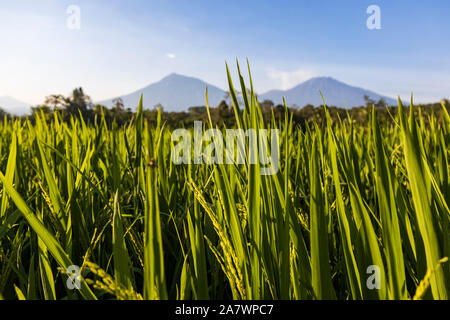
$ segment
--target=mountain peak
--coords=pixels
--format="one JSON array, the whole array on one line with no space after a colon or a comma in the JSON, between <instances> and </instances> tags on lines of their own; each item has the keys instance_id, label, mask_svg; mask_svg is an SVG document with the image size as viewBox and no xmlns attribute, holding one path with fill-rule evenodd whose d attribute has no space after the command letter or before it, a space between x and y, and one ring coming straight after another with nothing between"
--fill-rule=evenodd
<instances>
[{"instance_id":1,"label":"mountain peak","mask_svg":"<svg viewBox=\"0 0 450 320\"><path fill-rule=\"evenodd\" d=\"M191 82L204 83L203 81L197 78L181 74L173 72L166 76L162 78L162 79L155 83L154 84L160 83L171 82L177 82L181 83L183 82L187 83Z\"/></svg>"},{"instance_id":2,"label":"mountain peak","mask_svg":"<svg viewBox=\"0 0 450 320\"><path fill-rule=\"evenodd\" d=\"M314 77L308 80L308 81L315 80L328 80L339 81L329 76L316 76L318 77Z\"/></svg>"},{"instance_id":3,"label":"mountain peak","mask_svg":"<svg viewBox=\"0 0 450 320\"><path fill-rule=\"evenodd\" d=\"M161 80L165 79L170 78L185 77L183 75L173 72L169 74L161 79Z\"/></svg>"},{"instance_id":4,"label":"mountain peak","mask_svg":"<svg viewBox=\"0 0 450 320\"><path fill-rule=\"evenodd\" d=\"M313 83L315 82L320 83L318 82L327 83L325 82L334 83L342 83L342 82L334 78L327 76L317 76L319 77L314 77L309 79L302 83L300 84L309 83Z\"/></svg>"},{"instance_id":5,"label":"mountain peak","mask_svg":"<svg viewBox=\"0 0 450 320\"><path fill-rule=\"evenodd\" d=\"M17 115L23 115L29 113L31 104L26 103L19 100L13 97L9 96L4 96L0 97L0 108L9 113Z\"/></svg>"},{"instance_id":6,"label":"mountain peak","mask_svg":"<svg viewBox=\"0 0 450 320\"><path fill-rule=\"evenodd\" d=\"M326 104L332 106L344 107L348 108L365 105L364 95L376 101L382 98L390 105L396 105L396 100L365 89L352 86L331 77L323 76L312 78L288 90L283 91L277 90L270 91L262 95L261 98L271 100L276 104L281 103L281 97L284 96L288 104L294 104L301 107L310 104L317 106L322 105L323 101L320 92L324 96Z\"/></svg>"},{"instance_id":7,"label":"mountain peak","mask_svg":"<svg viewBox=\"0 0 450 320\"><path fill-rule=\"evenodd\" d=\"M219 88L209 84L197 78L192 77L175 73L171 73L160 80L134 92L121 97L126 107L136 108L140 95L143 94L143 98L144 108L150 109L159 103L168 111L181 111L186 110L192 106L201 106L205 105L205 89L208 88L208 99L211 106L215 106L219 104L221 100L225 97L225 92ZM112 98L98 103L110 107L112 104Z\"/></svg>"}]
</instances>

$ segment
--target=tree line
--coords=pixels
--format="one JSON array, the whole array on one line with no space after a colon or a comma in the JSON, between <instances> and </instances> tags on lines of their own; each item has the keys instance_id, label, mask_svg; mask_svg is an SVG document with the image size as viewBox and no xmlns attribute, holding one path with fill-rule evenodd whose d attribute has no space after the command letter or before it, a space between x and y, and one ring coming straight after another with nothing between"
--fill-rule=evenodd
<instances>
[{"instance_id":1,"label":"tree line","mask_svg":"<svg viewBox=\"0 0 450 320\"><path fill-rule=\"evenodd\" d=\"M0 108L0 119L9 118L28 118L32 123L38 114L44 116L48 121L52 121L54 112L58 111L64 121L70 122L71 117L82 117L86 123L97 124L103 118L108 125L122 126L130 122L134 118L136 110L126 107L120 98L114 99L112 107L92 103L91 99L81 87L74 89L68 97L58 94L47 96L42 104L31 108L31 115L19 117L8 114ZM264 121L270 121L273 117L277 120L284 119L286 110L294 123L304 128L307 123L317 122L320 126L325 120L324 106L314 106L309 104L301 108L296 106L286 107L268 100L264 100L259 103ZM375 101L364 95L365 105L348 109L341 108L334 106L327 106L333 121L340 121L350 118L354 121L364 123L368 122L370 107L376 107L379 121L393 123L397 112L397 106L388 106L383 99ZM191 106L185 111L175 112L165 111L163 105L157 105L152 109L145 109L142 116L150 122L156 124L158 110L161 109L161 117L168 127L191 127L195 121L208 122L206 106ZM211 119L215 125L231 127L235 125L234 109L230 100L230 96L226 95L219 105L210 108ZM450 112L450 101L445 99L440 102L427 104L417 105L416 111L420 110L427 120L427 115L433 114L440 120L443 114L442 105Z\"/></svg>"}]
</instances>

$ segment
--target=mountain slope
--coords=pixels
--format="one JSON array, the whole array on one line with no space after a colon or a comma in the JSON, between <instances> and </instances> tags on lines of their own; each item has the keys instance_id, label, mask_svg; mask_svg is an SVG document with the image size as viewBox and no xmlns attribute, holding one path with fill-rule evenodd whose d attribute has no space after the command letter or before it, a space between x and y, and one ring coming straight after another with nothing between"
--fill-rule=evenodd
<instances>
[{"instance_id":1,"label":"mountain slope","mask_svg":"<svg viewBox=\"0 0 450 320\"><path fill-rule=\"evenodd\" d=\"M143 100L144 108L152 109L156 104L161 104L166 111L178 111L187 110L188 107L195 106L201 106L205 105L205 90L208 86L208 97L210 106L217 106L224 98L225 92L219 88L209 84L201 80L173 73L159 81L141 89L129 94L121 96L125 106L134 109L137 107L141 93L143 94ZM113 99L112 99L97 102L111 108Z\"/></svg>"},{"instance_id":2,"label":"mountain slope","mask_svg":"<svg viewBox=\"0 0 450 320\"><path fill-rule=\"evenodd\" d=\"M9 96L4 96L0 97L0 108L2 109L8 113L13 114L19 116L30 113L30 108L31 104L26 103Z\"/></svg>"},{"instance_id":3,"label":"mountain slope","mask_svg":"<svg viewBox=\"0 0 450 320\"><path fill-rule=\"evenodd\" d=\"M282 97L284 96L288 105L296 105L300 107L310 104L317 106L323 104L319 91L323 94L327 105L350 108L357 106L365 105L364 94L377 102L381 97L390 105L396 105L396 100L381 95L371 91L356 87L351 86L330 77L317 77L306 81L288 90L273 90L265 93L259 96L260 101L266 99L271 100L277 104L282 102Z\"/></svg>"}]
</instances>

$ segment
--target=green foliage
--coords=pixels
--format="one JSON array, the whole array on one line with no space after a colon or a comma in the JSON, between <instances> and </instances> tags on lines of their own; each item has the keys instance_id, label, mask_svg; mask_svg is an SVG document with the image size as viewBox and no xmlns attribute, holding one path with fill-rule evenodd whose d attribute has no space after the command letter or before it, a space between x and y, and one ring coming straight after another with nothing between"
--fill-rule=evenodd
<instances>
[{"instance_id":1,"label":"green foliage","mask_svg":"<svg viewBox=\"0 0 450 320\"><path fill-rule=\"evenodd\" d=\"M248 92L240 102L228 71L232 107L225 102L217 108L196 107L184 114L170 114L161 110L143 110L141 98L137 115L125 110L118 100L113 111L100 106L89 108L83 90L77 90L70 99L77 112L61 109L64 100L57 96L48 100L57 111L38 109L30 119L5 119L0 124L0 184L0 298L12 299L235 299L448 299L450 292L450 268L446 258L450 256L450 179L449 154L450 120L445 103L427 114L423 108L405 108L399 101L399 108L361 108L348 111L325 107L316 110L310 106L297 110L258 101L251 80L247 87L239 70L239 92ZM279 129L280 169L273 175L260 175L260 163L226 164L174 164L171 160L171 133L179 119L184 117L181 127L203 119L203 129ZM81 266L81 290L70 290L66 284L69 265ZM372 264L380 271L380 289L372 289L368 284ZM240 150L249 156L248 144ZM253 140L255 149L263 147Z\"/></svg>"}]
</instances>

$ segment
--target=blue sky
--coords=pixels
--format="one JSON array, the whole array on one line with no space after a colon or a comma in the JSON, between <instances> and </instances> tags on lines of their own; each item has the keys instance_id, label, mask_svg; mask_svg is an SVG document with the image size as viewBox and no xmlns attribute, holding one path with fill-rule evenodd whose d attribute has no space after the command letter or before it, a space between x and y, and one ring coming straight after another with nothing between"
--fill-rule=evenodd
<instances>
[{"instance_id":1,"label":"blue sky","mask_svg":"<svg viewBox=\"0 0 450 320\"><path fill-rule=\"evenodd\" d=\"M158 80L170 73L175 72L200 78L226 90L225 60L234 66L236 56L242 63L249 57L256 90L261 93L270 89L287 89L314 76L331 76L344 82L394 97L399 94L406 100L413 90L417 102L437 101L450 95L450 1L384 1L380 0L312 1L278 1L254 0L234 1L116 0L69 0L12 1L0 0L0 96L8 95L33 104L42 102L46 95L57 93L68 94L75 86L82 86L95 101L131 92ZM370 30L366 27L367 7L374 4L381 8L381 30ZM69 16L66 11L69 5L77 5L81 10L81 29L69 30L66 23Z\"/></svg>"}]
</instances>

